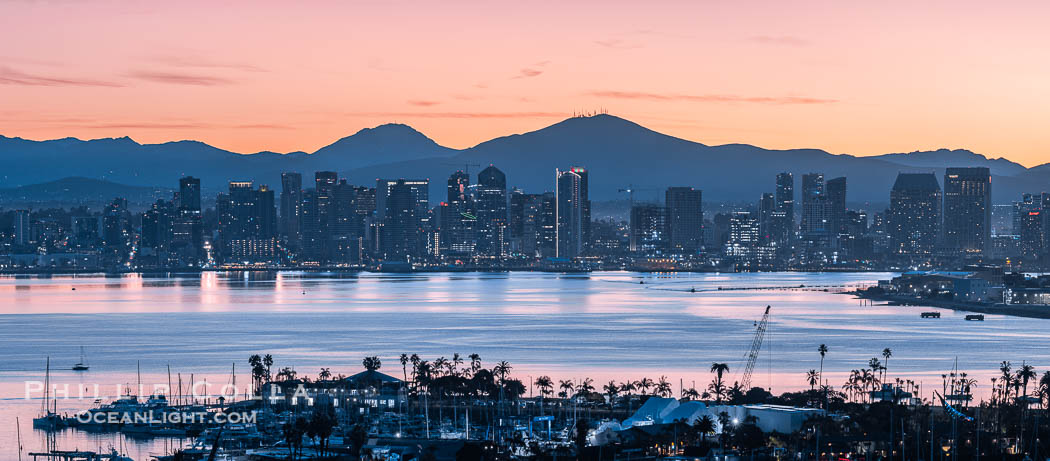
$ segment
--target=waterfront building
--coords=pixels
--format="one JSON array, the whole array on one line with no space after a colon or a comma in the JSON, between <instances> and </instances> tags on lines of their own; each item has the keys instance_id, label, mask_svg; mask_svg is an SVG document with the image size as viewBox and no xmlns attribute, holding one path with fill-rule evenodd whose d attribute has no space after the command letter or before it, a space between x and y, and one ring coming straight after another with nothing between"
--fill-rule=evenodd
<instances>
[{"instance_id":1,"label":"waterfront building","mask_svg":"<svg viewBox=\"0 0 1050 461\"><path fill-rule=\"evenodd\" d=\"M280 197L280 207L279 220L280 234L287 246L296 249L300 248L302 235L302 175L296 172L286 172L281 175L282 190Z\"/></svg>"},{"instance_id":2,"label":"waterfront building","mask_svg":"<svg viewBox=\"0 0 1050 461\"><path fill-rule=\"evenodd\" d=\"M689 187L671 187L665 191L665 203L667 215L667 239L669 243L669 249L672 253L686 255L696 255L703 247L703 222L702 191Z\"/></svg>"},{"instance_id":3,"label":"waterfront building","mask_svg":"<svg viewBox=\"0 0 1050 461\"><path fill-rule=\"evenodd\" d=\"M229 183L228 194L221 194L216 200L223 254L228 262L246 262L251 263L272 261L276 254L276 210L273 191L264 185L255 190L251 181L234 181Z\"/></svg>"},{"instance_id":4,"label":"waterfront building","mask_svg":"<svg viewBox=\"0 0 1050 461\"><path fill-rule=\"evenodd\" d=\"M630 219L629 250L640 255L652 256L665 254L669 250L668 239L669 229L668 208L657 204L635 203L631 210Z\"/></svg>"},{"instance_id":5,"label":"waterfront building","mask_svg":"<svg viewBox=\"0 0 1050 461\"><path fill-rule=\"evenodd\" d=\"M812 243L816 246L826 246L829 240L830 232L830 222L828 197L825 190L824 174L816 173L803 174L802 181L802 216L800 228L803 239Z\"/></svg>"},{"instance_id":6,"label":"waterfront building","mask_svg":"<svg viewBox=\"0 0 1050 461\"><path fill-rule=\"evenodd\" d=\"M27 245L31 242L30 233L30 220L31 214L29 210L24 209L14 211L13 228L14 243L17 245Z\"/></svg>"},{"instance_id":7,"label":"waterfront building","mask_svg":"<svg viewBox=\"0 0 1050 461\"><path fill-rule=\"evenodd\" d=\"M899 173L890 194L890 207L887 211L886 224L891 253L907 256L926 256L932 254L939 237L941 217L941 191L935 175L931 173Z\"/></svg>"},{"instance_id":8,"label":"waterfront building","mask_svg":"<svg viewBox=\"0 0 1050 461\"><path fill-rule=\"evenodd\" d=\"M384 260L406 262L411 262L420 256L421 242L422 233L420 228L418 182L409 180L400 179L395 181L384 183L382 188L376 189L387 191L384 202L385 208L383 223L380 240Z\"/></svg>"},{"instance_id":9,"label":"waterfront building","mask_svg":"<svg viewBox=\"0 0 1050 461\"><path fill-rule=\"evenodd\" d=\"M589 231L590 209L590 203L588 199L588 171L581 167L573 167L566 171L555 170L556 199L555 244L555 256L559 258L573 258L581 255L585 248Z\"/></svg>"},{"instance_id":10,"label":"waterfront building","mask_svg":"<svg viewBox=\"0 0 1050 461\"><path fill-rule=\"evenodd\" d=\"M973 167L971 168L947 168L944 178L943 211L944 215L943 230L945 247L951 251L971 253L982 253L987 250L991 234L991 180L990 169L983 167Z\"/></svg>"},{"instance_id":11,"label":"waterfront building","mask_svg":"<svg viewBox=\"0 0 1050 461\"><path fill-rule=\"evenodd\" d=\"M150 209L143 213L139 243L139 263L159 267L165 267L177 262L172 260L171 252L174 240L175 221L179 218L174 203L162 199L154 203Z\"/></svg>"},{"instance_id":12,"label":"waterfront building","mask_svg":"<svg viewBox=\"0 0 1050 461\"><path fill-rule=\"evenodd\" d=\"M200 179L190 176L179 179L179 191L175 199L175 215L172 226L171 257L176 265L189 266L199 265L204 258L203 217L202 213Z\"/></svg>"},{"instance_id":13,"label":"waterfront building","mask_svg":"<svg viewBox=\"0 0 1050 461\"><path fill-rule=\"evenodd\" d=\"M828 208L827 213L828 223L827 227L830 240L832 244L837 245L839 240L846 237L846 228L848 221L846 201L847 193L847 181L845 177L839 177L828 180L825 184L826 202Z\"/></svg>"},{"instance_id":14,"label":"waterfront building","mask_svg":"<svg viewBox=\"0 0 1050 461\"><path fill-rule=\"evenodd\" d=\"M475 191L476 197L476 213L478 225L477 235L478 241L477 253L481 256L500 259L506 256L508 235L507 228L507 200L506 177L503 172L491 165L478 173L478 186Z\"/></svg>"}]
</instances>

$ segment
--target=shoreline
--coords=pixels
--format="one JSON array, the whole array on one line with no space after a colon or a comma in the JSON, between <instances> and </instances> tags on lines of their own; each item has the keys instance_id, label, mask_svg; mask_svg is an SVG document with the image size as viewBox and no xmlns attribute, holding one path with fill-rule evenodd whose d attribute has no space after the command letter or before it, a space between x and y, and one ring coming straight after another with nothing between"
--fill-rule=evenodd
<instances>
[{"instance_id":1,"label":"shoreline","mask_svg":"<svg viewBox=\"0 0 1050 461\"><path fill-rule=\"evenodd\" d=\"M979 303L931 299L886 295L869 295L859 291L852 293L859 298L875 301L883 301L901 306L922 306L985 314L1004 315L1029 318L1050 319L1050 305L996 304Z\"/></svg>"}]
</instances>

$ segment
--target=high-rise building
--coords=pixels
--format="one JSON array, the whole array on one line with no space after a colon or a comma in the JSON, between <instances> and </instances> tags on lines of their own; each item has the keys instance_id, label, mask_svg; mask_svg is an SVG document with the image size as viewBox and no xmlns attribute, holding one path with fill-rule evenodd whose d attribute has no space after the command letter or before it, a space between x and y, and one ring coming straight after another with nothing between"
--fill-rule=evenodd
<instances>
[{"instance_id":1,"label":"high-rise building","mask_svg":"<svg viewBox=\"0 0 1050 461\"><path fill-rule=\"evenodd\" d=\"M418 213L419 209L418 193L414 189L419 186L408 180L400 179L383 185L387 192L385 200L385 216L383 224L381 241L384 259L391 261L410 262L420 256L420 230Z\"/></svg>"},{"instance_id":2,"label":"high-rise building","mask_svg":"<svg viewBox=\"0 0 1050 461\"><path fill-rule=\"evenodd\" d=\"M509 238L512 242L516 242L520 240L524 231L524 224L525 208L528 194L526 194L518 188L514 188L509 195L508 220L508 230Z\"/></svg>"},{"instance_id":3,"label":"high-rise building","mask_svg":"<svg viewBox=\"0 0 1050 461\"><path fill-rule=\"evenodd\" d=\"M281 175L280 215L279 220L280 234L289 247L298 249L301 244L302 210L302 174L295 172L286 172Z\"/></svg>"},{"instance_id":4,"label":"high-rise building","mask_svg":"<svg viewBox=\"0 0 1050 461\"><path fill-rule=\"evenodd\" d=\"M987 250L991 234L991 180L990 169L983 167L973 167L969 168L946 168L944 180L943 209L944 215L943 230L945 247L953 250L979 253Z\"/></svg>"},{"instance_id":5,"label":"high-rise building","mask_svg":"<svg viewBox=\"0 0 1050 461\"><path fill-rule=\"evenodd\" d=\"M300 212L301 216L300 261L319 264L328 261L323 252L324 248L323 236L320 227L318 196L315 188L303 189Z\"/></svg>"},{"instance_id":6,"label":"high-rise building","mask_svg":"<svg viewBox=\"0 0 1050 461\"><path fill-rule=\"evenodd\" d=\"M30 235L30 210L14 210L13 233L15 245L27 245L31 242Z\"/></svg>"},{"instance_id":7,"label":"high-rise building","mask_svg":"<svg viewBox=\"0 0 1050 461\"><path fill-rule=\"evenodd\" d=\"M356 194L357 190L344 179L340 179L333 189L330 208L330 225L327 240L330 250L330 257L332 262L340 264L355 263L361 261L362 244L360 218L355 209Z\"/></svg>"},{"instance_id":8,"label":"high-rise building","mask_svg":"<svg viewBox=\"0 0 1050 461\"><path fill-rule=\"evenodd\" d=\"M819 173L803 174L802 181L802 215L800 228L803 239L821 245L828 243L830 232L829 226L830 222L828 199L825 189L824 175Z\"/></svg>"},{"instance_id":9,"label":"high-rise building","mask_svg":"<svg viewBox=\"0 0 1050 461\"><path fill-rule=\"evenodd\" d=\"M941 214L941 192L936 176L931 173L899 173L890 194L890 207L887 211L886 224L891 253L909 256L919 256L928 255L933 252L939 237Z\"/></svg>"},{"instance_id":10,"label":"high-rise building","mask_svg":"<svg viewBox=\"0 0 1050 461\"><path fill-rule=\"evenodd\" d=\"M447 203L463 202L467 201L469 193L470 179L469 175L461 170L458 170L451 175L448 181L447 192Z\"/></svg>"},{"instance_id":11,"label":"high-rise building","mask_svg":"<svg viewBox=\"0 0 1050 461\"><path fill-rule=\"evenodd\" d=\"M846 202L847 192L847 182L845 177L839 177L828 180L825 185L825 192L827 197L826 204L827 202L828 231L831 239L836 242L842 235L846 233L846 227L848 223Z\"/></svg>"},{"instance_id":12,"label":"high-rise building","mask_svg":"<svg viewBox=\"0 0 1050 461\"><path fill-rule=\"evenodd\" d=\"M794 214L794 181L792 173L783 172L776 175L776 198L777 210L785 212L791 222L793 228Z\"/></svg>"},{"instance_id":13,"label":"high-rise building","mask_svg":"<svg viewBox=\"0 0 1050 461\"><path fill-rule=\"evenodd\" d=\"M217 201L217 213L219 213L220 235L224 257L230 262L271 262L276 254L277 219L274 192L264 185L255 190L251 181L231 181L229 185L228 194L221 194Z\"/></svg>"},{"instance_id":14,"label":"high-rise building","mask_svg":"<svg viewBox=\"0 0 1050 461\"><path fill-rule=\"evenodd\" d=\"M585 247L585 221L589 219L590 205L587 199L587 173L585 169L578 167L573 167L567 171L555 170L556 196L555 249L557 258L573 258L581 255Z\"/></svg>"},{"instance_id":15,"label":"high-rise building","mask_svg":"<svg viewBox=\"0 0 1050 461\"><path fill-rule=\"evenodd\" d=\"M1038 259L1044 254L1045 246L1045 237L1046 231L1045 224L1046 220L1044 215L1045 211L1041 209L1031 209L1024 212L1020 218L1019 247L1022 256L1029 259Z\"/></svg>"},{"instance_id":16,"label":"high-rise building","mask_svg":"<svg viewBox=\"0 0 1050 461\"><path fill-rule=\"evenodd\" d=\"M396 183L408 186L416 203L416 213L417 217L421 217L427 214L430 208L429 201L429 179L400 179L396 180L384 179L377 179L376 190L376 217L381 219L385 217L385 213L388 208L386 202L390 195L392 186Z\"/></svg>"},{"instance_id":17,"label":"high-rise building","mask_svg":"<svg viewBox=\"0 0 1050 461\"><path fill-rule=\"evenodd\" d=\"M727 240L725 246L725 255L735 260L741 267L755 267L767 264L772 257L772 247L764 243L761 235L759 218L752 212L739 211L731 213L728 217L728 225Z\"/></svg>"},{"instance_id":18,"label":"high-rise building","mask_svg":"<svg viewBox=\"0 0 1050 461\"><path fill-rule=\"evenodd\" d=\"M630 216L629 251L647 255L660 255L668 252L668 235L669 231L668 208L657 204L637 203L632 206Z\"/></svg>"},{"instance_id":19,"label":"high-rise building","mask_svg":"<svg viewBox=\"0 0 1050 461\"><path fill-rule=\"evenodd\" d=\"M438 225L439 233L439 247L442 253L449 257L470 259L474 257L476 252L478 225L478 216L476 211L474 198L470 193L470 184L469 175L461 171L455 171L449 178L447 184L447 201L439 206L440 213Z\"/></svg>"},{"instance_id":20,"label":"high-rise building","mask_svg":"<svg viewBox=\"0 0 1050 461\"><path fill-rule=\"evenodd\" d=\"M138 263L142 265L150 265L164 267L178 264L171 252L174 245L174 231L180 214L174 203L166 200L157 200L142 216Z\"/></svg>"},{"instance_id":21,"label":"high-rise building","mask_svg":"<svg viewBox=\"0 0 1050 461\"><path fill-rule=\"evenodd\" d=\"M172 236L170 261L174 264L185 266L197 266L204 257L203 242L203 231L200 182L200 178L184 177L179 181L180 187L175 205L176 213L172 227Z\"/></svg>"},{"instance_id":22,"label":"high-rise building","mask_svg":"<svg viewBox=\"0 0 1050 461\"><path fill-rule=\"evenodd\" d=\"M496 258L501 258L506 255L508 235L507 230L507 213L506 178L504 173L494 166L490 165L479 173L476 191L476 213L478 224L478 245L477 250L479 255Z\"/></svg>"},{"instance_id":23,"label":"high-rise building","mask_svg":"<svg viewBox=\"0 0 1050 461\"><path fill-rule=\"evenodd\" d=\"M115 198L103 211L103 238L104 244L108 247L127 247L130 238L129 217L127 205L127 200L122 198Z\"/></svg>"},{"instance_id":24,"label":"high-rise building","mask_svg":"<svg viewBox=\"0 0 1050 461\"><path fill-rule=\"evenodd\" d=\"M669 247L669 251L676 254L694 255L699 252L703 244L703 224L702 191L687 187L671 187L665 191L665 203L667 211L667 227Z\"/></svg>"}]
</instances>

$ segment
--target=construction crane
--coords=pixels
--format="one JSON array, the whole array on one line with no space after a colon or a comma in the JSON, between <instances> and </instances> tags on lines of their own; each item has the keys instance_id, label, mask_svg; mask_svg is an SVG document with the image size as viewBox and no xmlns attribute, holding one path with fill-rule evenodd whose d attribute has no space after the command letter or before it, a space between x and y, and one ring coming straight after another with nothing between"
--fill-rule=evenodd
<instances>
[{"instance_id":1,"label":"construction crane","mask_svg":"<svg viewBox=\"0 0 1050 461\"><path fill-rule=\"evenodd\" d=\"M761 349L767 327L771 306L767 305L763 316L760 321L756 323L756 329L752 344L746 357L747 361L741 382L741 388L746 392L750 387L752 375L753 371Z\"/></svg>"},{"instance_id":2,"label":"construction crane","mask_svg":"<svg viewBox=\"0 0 1050 461\"><path fill-rule=\"evenodd\" d=\"M442 165L453 166L461 166L461 165L465 168L463 170L469 177L470 171L470 167L476 167L480 168L481 164L471 163L466 163L460 164L456 163L442 163Z\"/></svg>"},{"instance_id":3,"label":"construction crane","mask_svg":"<svg viewBox=\"0 0 1050 461\"><path fill-rule=\"evenodd\" d=\"M630 209L633 209L634 197L634 193L637 191L648 191L659 190L654 188L636 188L633 184L629 184L627 188L623 188L616 190L621 193L626 191L629 196L629 205Z\"/></svg>"}]
</instances>

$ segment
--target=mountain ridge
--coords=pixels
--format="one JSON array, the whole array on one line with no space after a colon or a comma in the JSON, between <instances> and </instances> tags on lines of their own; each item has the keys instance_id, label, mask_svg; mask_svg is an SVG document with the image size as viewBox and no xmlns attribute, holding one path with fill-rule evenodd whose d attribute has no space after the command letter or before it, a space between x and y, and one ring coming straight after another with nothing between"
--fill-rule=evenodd
<instances>
[{"instance_id":1,"label":"mountain ridge","mask_svg":"<svg viewBox=\"0 0 1050 461\"><path fill-rule=\"evenodd\" d=\"M82 140L75 138L37 141L0 136L0 159L9 166L0 180L0 187L27 185L73 176L103 179L138 186L161 186L174 184L183 175L199 176L209 192L218 191L228 180L250 180L277 186L282 171L299 171L309 178L315 170L334 170L349 176L353 183L368 183L379 177L419 177L432 179L431 198L434 203L443 199L444 181L458 164L494 164L508 173L509 186L518 186L532 193L552 189L554 168L583 165L595 172L591 178L592 197L599 200L619 198L616 191L629 184L647 184L657 188L683 184L705 190L705 200L756 200L762 192L772 191L776 172L823 172L827 178L844 175L850 178L850 201L885 201L896 172L920 167L943 174L944 166L988 166L995 176L1012 179L996 189L997 201L1006 201L1008 195L1050 182L1050 166L1028 168L1001 157L993 158L964 149L943 149L864 156L831 153L817 148L769 149L742 143L710 145L661 133L627 119L605 114L587 117L572 117L536 130L497 137L462 150L443 146L407 124L391 123L359 130L310 153L261 151L249 154L236 153L190 139L156 144L140 144L128 137Z\"/></svg>"}]
</instances>

